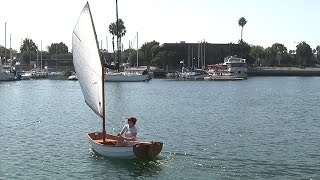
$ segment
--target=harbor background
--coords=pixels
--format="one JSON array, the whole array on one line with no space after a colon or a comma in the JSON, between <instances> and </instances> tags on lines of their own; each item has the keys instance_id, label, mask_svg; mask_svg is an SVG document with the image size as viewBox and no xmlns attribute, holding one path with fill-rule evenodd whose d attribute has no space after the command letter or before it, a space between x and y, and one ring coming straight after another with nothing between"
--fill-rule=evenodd
<instances>
[{"instance_id":1,"label":"harbor background","mask_svg":"<svg viewBox=\"0 0 320 180\"><path fill-rule=\"evenodd\" d=\"M85 103L78 81L32 80L24 81L0 82L1 117L0 126L0 179L127 179L131 178L152 179L320 179L320 144L319 106L320 98L320 77L305 77L291 76L289 77L252 77L242 81L180 81L169 79L154 79L149 82L133 83L106 83L107 131L117 133L126 122L125 117L133 114L139 118L137 125L140 139L160 141L165 143L159 158L155 161L112 159L99 156L92 151L86 137L86 133L100 130L101 122Z\"/></svg>"}]
</instances>

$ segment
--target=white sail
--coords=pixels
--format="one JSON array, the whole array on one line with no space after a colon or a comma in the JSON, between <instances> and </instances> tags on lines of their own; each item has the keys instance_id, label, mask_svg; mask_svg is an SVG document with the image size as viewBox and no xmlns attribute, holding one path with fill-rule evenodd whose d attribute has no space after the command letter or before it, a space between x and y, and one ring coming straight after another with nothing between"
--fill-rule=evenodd
<instances>
[{"instance_id":1,"label":"white sail","mask_svg":"<svg viewBox=\"0 0 320 180\"><path fill-rule=\"evenodd\" d=\"M103 103L104 105L103 90L103 69L101 61L99 55L97 39L93 21L90 9L88 2L83 9L81 13L77 23L73 31L72 40L73 57L73 61L76 73L86 102L89 107L96 113L100 116L104 118Z\"/></svg>"}]
</instances>

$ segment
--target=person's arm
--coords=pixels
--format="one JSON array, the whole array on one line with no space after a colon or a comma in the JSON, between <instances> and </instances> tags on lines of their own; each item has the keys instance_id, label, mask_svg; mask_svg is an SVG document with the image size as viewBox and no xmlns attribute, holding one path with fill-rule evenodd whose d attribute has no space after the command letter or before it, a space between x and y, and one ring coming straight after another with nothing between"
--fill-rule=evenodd
<instances>
[{"instance_id":1,"label":"person's arm","mask_svg":"<svg viewBox=\"0 0 320 180\"><path fill-rule=\"evenodd\" d=\"M133 137L128 138L130 137L124 137L126 138L123 137L124 140L133 141L137 140L136 139L137 133L132 133Z\"/></svg>"},{"instance_id":2,"label":"person's arm","mask_svg":"<svg viewBox=\"0 0 320 180\"><path fill-rule=\"evenodd\" d=\"M126 125L127 126L126 124L122 129L120 133L119 132L118 136L122 136L124 133L126 129Z\"/></svg>"},{"instance_id":3,"label":"person's arm","mask_svg":"<svg viewBox=\"0 0 320 180\"><path fill-rule=\"evenodd\" d=\"M125 129L123 127L122 131L118 134L118 136L122 136L124 133Z\"/></svg>"}]
</instances>

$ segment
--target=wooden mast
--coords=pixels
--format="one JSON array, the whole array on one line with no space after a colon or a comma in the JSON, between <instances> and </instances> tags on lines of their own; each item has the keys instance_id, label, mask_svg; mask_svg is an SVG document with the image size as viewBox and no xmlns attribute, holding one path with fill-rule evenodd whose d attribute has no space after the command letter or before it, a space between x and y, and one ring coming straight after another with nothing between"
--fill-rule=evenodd
<instances>
[{"instance_id":1,"label":"wooden mast","mask_svg":"<svg viewBox=\"0 0 320 180\"><path fill-rule=\"evenodd\" d=\"M105 142L106 136L106 129L105 127L106 123L105 118L106 120L105 107L105 81L104 68L105 70L104 59L103 61L102 56L100 56L102 68L102 78L101 76L102 84L102 114L103 112L102 121L102 130L103 142Z\"/></svg>"},{"instance_id":2,"label":"wooden mast","mask_svg":"<svg viewBox=\"0 0 320 180\"><path fill-rule=\"evenodd\" d=\"M103 56L100 53L99 43L97 37L97 35L95 29L91 12L90 8L89 8L89 12L91 20L93 27L96 43L99 56L102 69L101 67L101 71L102 91L102 102L99 102L99 104L102 103L102 132L103 142L105 142L106 134L106 130L105 125L106 123L105 118L106 120L105 109L105 86L104 88L105 82L105 78L104 71L105 65ZM87 4L89 6L88 1Z\"/></svg>"}]
</instances>

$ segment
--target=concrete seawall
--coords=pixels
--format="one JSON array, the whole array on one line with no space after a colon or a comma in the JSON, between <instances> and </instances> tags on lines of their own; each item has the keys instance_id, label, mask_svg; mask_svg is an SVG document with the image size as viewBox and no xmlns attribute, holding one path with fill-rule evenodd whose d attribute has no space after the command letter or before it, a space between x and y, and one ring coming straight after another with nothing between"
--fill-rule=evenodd
<instances>
[{"instance_id":1,"label":"concrete seawall","mask_svg":"<svg viewBox=\"0 0 320 180\"><path fill-rule=\"evenodd\" d=\"M287 67L257 67L255 68L248 68L248 76L320 76L320 68L305 68Z\"/></svg>"}]
</instances>

